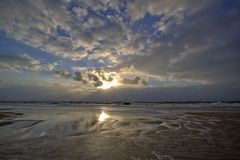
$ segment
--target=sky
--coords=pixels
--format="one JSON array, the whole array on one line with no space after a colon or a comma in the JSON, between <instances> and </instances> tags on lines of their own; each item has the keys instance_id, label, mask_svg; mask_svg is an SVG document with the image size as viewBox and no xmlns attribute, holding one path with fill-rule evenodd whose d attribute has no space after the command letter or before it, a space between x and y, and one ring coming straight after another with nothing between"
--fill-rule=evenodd
<instances>
[{"instance_id":1,"label":"sky","mask_svg":"<svg viewBox=\"0 0 240 160\"><path fill-rule=\"evenodd\" d=\"M199 1L185 0L50 0L0 0L0 100L30 100L49 101L53 100L76 101L194 101L212 100L217 101L232 101L240 100L240 0L203 0Z\"/></svg>"}]
</instances>

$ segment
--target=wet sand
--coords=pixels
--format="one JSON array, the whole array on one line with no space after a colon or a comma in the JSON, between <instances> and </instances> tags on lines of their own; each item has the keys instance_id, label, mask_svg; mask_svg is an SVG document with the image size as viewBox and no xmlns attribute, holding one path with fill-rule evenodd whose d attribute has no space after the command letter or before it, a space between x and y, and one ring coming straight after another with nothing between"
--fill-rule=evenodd
<instances>
[{"instance_id":1,"label":"wet sand","mask_svg":"<svg viewBox=\"0 0 240 160\"><path fill-rule=\"evenodd\" d=\"M154 106L112 106L106 105L80 106L48 106L18 107L11 107L11 111L0 110L0 159L11 159L28 160L33 159L40 160L45 159L68 160L94 160L96 159L105 160L173 160L177 159L181 160L206 159L217 160L221 159L236 160L240 159L240 115L239 106L237 105L232 108L206 106L202 108L196 104L190 107L185 105L176 105L172 106L164 106L160 105ZM99 122L99 117L103 111L109 116Z\"/></svg>"},{"instance_id":2,"label":"wet sand","mask_svg":"<svg viewBox=\"0 0 240 160\"><path fill-rule=\"evenodd\" d=\"M213 117L223 119L225 118L230 119L240 119L240 112L228 112L224 111L214 112L209 111L207 112L191 112L187 114L189 114L201 116Z\"/></svg>"}]
</instances>

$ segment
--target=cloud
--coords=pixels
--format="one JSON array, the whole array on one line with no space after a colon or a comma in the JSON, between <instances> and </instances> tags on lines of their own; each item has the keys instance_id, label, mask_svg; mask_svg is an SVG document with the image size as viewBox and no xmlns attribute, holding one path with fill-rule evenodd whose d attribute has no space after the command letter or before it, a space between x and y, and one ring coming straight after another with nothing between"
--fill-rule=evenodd
<instances>
[{"instance_id":1,"label":"cloud","mask_svg":"<svg viewBox=\"0 0 240 160\"><path fill-rule=\"evenodd\" d=\"M85 80L81 72L80 71L76 71L75 74L76 75L72 78L77 81L83 82L83 84L87 84L87 80Z\"/></svg>"},{"instance_id":2,"label":"cloud","mask_svg":"<svg viewBox=\"0 0 240 160\"><path fill-rule=\"evenodd\" d=\"M111 82L113 79L114 78L110 76L112 75L105 75L104 71L100 69L88 69L87 71L83 72L78 70L74 72L73 76L69 71L65 70L61 69L63 70L55 70L53 75L65 78L71 78L76 81L81 82L83 83L82 87L89 86L87 87L92 87L96 88L103 85L103 81Z\"/></svg>"},{"instance_id":3,"label":"cloud","mask_svg":"<svg viewBox=\"0 0 240 160\"><path fill-rule=\"evenodd\" d=\"M94 81L99 81L99 79L96 75L88 73L88 76L89 80Z\"/></svg>"},{"instance_id":4,"label":"cloud","mask_svg":"<svg viewBox=\"0 0 240 160\"><path fill-rule=\"evenodd\" d=\"M83 17L87 15L88 13L88 11L86 9L78 7L74 7L73 10L77 16L78 17Z\"/></svg>"},{"instance_id":5,"label":"cloud","mask_svg":"<svg viewBox=\"0 0 240 160\"><path fill-rule=\"evenodd\" d=\"M143 0L131 0L133 1L129 1L127 5L127 12L129 15L133 20L137 20L140 19L144 17L146 13L150 13L152 15L163 15L169 17L176 15L180 12L184 12L182 11L189 12L195 12L208 3L210 3L208 1L194 2L190 0L160 0L162 1L156 0L151 0L147 1Z\"/></svg>"},{"instance_id":6,"label":"cloud","mask_svg":"<svg viewBox=\"0 0 240 160\"><path fill-rule=\"evenodd\" d=\"M88 80L96 87L102 86L103 84L103 83L99 78L98 76L90 73L88 73L87 76L88 76Z\"/></svg>"},{"instance_id":7,"label":"cloud","mask_svg":"<svg viewBox=\"0 0 240 160\"><path fill-rule=\"evenodd\" d=\"M14 0L1 2L0 11L0 21L1 29L11 37L23 43L42 50L59 57L75 61L79 61L84 59L95 60L106 66L118 64L132 56L142 54L141 50L145 47L145 38L134 32L129 25L124 19L128 17L124 13L120 13L120 8L126 5L120 1L59 1L58 3L54 3L51 1L27 1L21 2ZM106 14L107 10L111 8L115 11L111 14ZM93 13L89 14L90 9ZM68 7L72 5L72 9Z\"/></svg>"},{"instance_id":8,"label":"cloud","mask_svg":"<svg viewBox=\"0 0 240 160\"><path fill-rule=\"evenodd\" d=\"M49 63L44 63L37 59L30 56L31 55L25 54L20 54L12 55L4 54L0 54L0 72L17 72L21 73L28 72L34 72L38 73L43 72L51 74L56 68L53 64ZM60 74L59 70L58 72L57 70L55 74Z\"/></svg>"},{"instance_id":9,"label":"cloud","mask_svg":"<svg viewBox=\"0 0 240 160\"><path fill-rule=\"evenodd\" d=\"M56 3L52 1L27 1L7 0L0 3L0 23L1 29L8 36L28 45L42 50L59 58L63 62L56 65L51 63L50 57L43 63L45 55L38 55L34 52L32 57L25 55L0 55L0 70L29 71L42 71L58 76L64 80L68 80L75 83L81 87L97 88L105 82L119 82L119 87L124 86L149 86L153 87L168 86L170 82L176 86L219 84L228 85L232 84L239 85L239 62L240 58L238 53L240 49L238 44L240 35L239 28L240 24L239 17L239 3L228 2L230 6L224 7L225 1L203 1L195 2L188 0L164 0L114 1L106 0L60 1ZM73 70L83 65L85 69Z\"/></svg>"},{"instance_id":10,"label":"cloud","mask_svg":"<svg viewBox=\"0 0 240 160\"><path fill-rule=\"evenodd\" d=\"M46 70L53 71L51 70L55 69L55 65L53 64L47 64L46 68L48 69Z\"/></svg>"},{"instance_id":11,"label":"cloud","mask_svg":"<svg viewBox=\"0 0 240 160\"><path fill-rule=\"evenodd\" d=\"M118 57L116 50L107 48L97 48L99 49L95 49L88 57L89 60L98 60L98 61L102 60L104 64L105 63L107 62L108 66L110 64L116 64L120 63L120 59Z\"/></svg>"},{"instance_id":12,"label":"cloud","mask_svg":"<svg viewBox=\"0 0 240 160\"><path fill-rule=\"evenodd\" d=\"M67 3L63 1L59 1L58 3L54 3L51 1L28 1L20 2L11 0L7 1L1 2L1 6L0 23L2 29L11 36L16 39L31 46L39 48L43 50L51 53L58 56L75 60L79 60L85 57L88 54L78 48L82 46L78 46L74 45L75 41L82 38L77 36L77 39L72 39L71 36L70 29L79 31L79 27L77 30L77 23L75 22L67 9ZM64 36L59 29L59 27L63 31L71 37Z\"/></svg>"},{"instance_id":13,"label":"cloud","mask_svg":"<svg viewBox=\"0 0 240 160\"><path fill-rule=\"evenodd\" d=\"M84 26L87 28L97 28L101 27L105 24L104 21L99 18L93 17L92 17L88 18L89 19L85 22L87 23L84 23Z\"/></svg>"},{"instance_id":14,"label":"cloud","mask_svg":"<svg viewBox=\"0 0 240 160\"><path fill-rule=\"evenodd\" d=\"M131 85L147 85L147 82L141 77L137 76L133 78L134 79L125 78L122 80L121 81L122 84Z\"/></svg>"},{"instance_id":15,"label":"cloud","mask_svg":"<svg viewBox=\"0 0 240 160\"><path fill-rule=\"evenodd\" d=\"M97 74L102 80L110 82L113 81L113 77L112 76L114 75L110 74L108 76L108 77L104 74L106 74L104 70L100 69L96 69L95 71Z\"/></svg>"},{"instance_id":16,"label":"cloud","mask_svg":"<svg viewBox=\"0 0 240 160\"><path fill-rule=\"evenodd\" d=\"M26 70L27 71L41 71L43 69L41 64L39 60L33 58L25 54L14 55L10 55L2 54L4 55L0 55L0 71L15 71L17 72Z\"/></svg>"},{"instance_id":17,"label":"cloud","mask_svg":"<svg viewBox=\"0 0 240 160\"><path fill-rule=\"evenodd\" d=\"M118 72L114 72L110 70L113 70L109 68L76 68L76 70L73 76L72 75L73 80L81 82L86 86L91 87L89 88L95 89L101 86L105 83L108 83L113 82L119 85L116 86L119 87L132 87L130 86L139 87L145 86L148 84L146 80L142 77L138 76L137 73L132 73L128 72L131 70L123 69L119 69ZM126 78L127 76L132 77L134 78L130 79L132 78Z\"/></svg>"},{"instance_id":18,"label":"cloud","mask_svg":"<svg viewBox=\"0 0 240 160\"><path fill-rule=\"evenodd\" d=\"M83 72L84 71L78 71L80 70L75 71L74 76L72 78L76 81L82 82L85 85L89 86L90 83L90 88L91 86L95 88L103 85L103 82L101 81L109 81L109 82L113 80L113 78L109 76L110 77L106 77L105 73L101 70L97 69L88 69Z\"/></svg>"},{"instance_id":19,"label":"cloud","mask_svg":"<svg viewBox=\"0 0 240 160\"><path fill-rule=\"evenodd\" d=\"M53 73L55 73L55 75L66 78L70 78L71 77L71 73L69 71L65 70L57 70Z\"/></svg>"},{"instance_id":20,"label":"cloud","mask_svg":"<svg viewBox=\"0 0 240 160\"><path fill-rule=\"evenodd\" d=\"M157 32L158 38L155 39L151 39L151 46L145 50L149 54L137 57L130 62L126 62L120 65L123 66L127 66L130 64L134 66L137 71L142 72L150 76L153 75L158 76L160 81L168 80L169 81L180 81L184 80L190 82L197 82L201 84L221 84L225 85L232 84L239 84L240 77L238 73L239 63L240 58L238 52L240 49L238 44L240 33L238 29L240 25L239 16L239 12L235 6L228 9L224 8L221 2L215 4L216 8L207 7L200 10L196 13L186 17L183 23L169 27L165 33Z\"/></svg>"},{"instance_id":21,"label":"cloud","mask_svg":"<svg viewBox=\"0 0 240 160\"><path fill-rule=\"evenodd\" d=\"M126 32L127 28L124 26L123 19L116 15L108 16L104 17L99 11L101 10L106 11L108 7L118 10L118 6L121 6L119 1L113 2L105 1L101 2L95 1L74 1L75 4L71 10L67 7L74 2L69 1L60 1L57 3L50 1L25 1L21 2L14 0L1 2L0 11L0 20L1 30L5 31L10 36L26 44L50 53L57 56L76 61L81 60L89 55L89 53L97 53L93 50L102 46L103 49L119 51L123 42L130 30ZM89 15L88 10L90 8L97 13ZM111 58L107 60L112 64L111 60L116 63L116 58Z\"/></svg>"}]
</instances>

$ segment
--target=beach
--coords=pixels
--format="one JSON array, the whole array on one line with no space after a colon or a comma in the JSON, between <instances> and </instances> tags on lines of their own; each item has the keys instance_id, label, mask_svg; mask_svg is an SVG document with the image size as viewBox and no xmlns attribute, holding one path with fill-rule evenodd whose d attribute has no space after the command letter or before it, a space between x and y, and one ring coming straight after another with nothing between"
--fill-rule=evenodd
<instances>
[{"instance_id":1,"label":"beach","mask_svg":"<svg viewBox=\"0 0 240 160\"><path fill-rule=\"evenodd\" d=\"M0 105L0 159L7 160L13 159L24 160L28 160L32 159L39 160L45 159L54 160L93 160L97 159L104 160L184 160L200 159L203 160L208 159L215 160L220 159L237 160L240 156L240 103L165 103L157 104L152 103L130 104L126 105L122 104L72 104L68 103L50 104L23 104L19 103L13 104L8 104L4 103Z\"/></svg>"}]
</instances>

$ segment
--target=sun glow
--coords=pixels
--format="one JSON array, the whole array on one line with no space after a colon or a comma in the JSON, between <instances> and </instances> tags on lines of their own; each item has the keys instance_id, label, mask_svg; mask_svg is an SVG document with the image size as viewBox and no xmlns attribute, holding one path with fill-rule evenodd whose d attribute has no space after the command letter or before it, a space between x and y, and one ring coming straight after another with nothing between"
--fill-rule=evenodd
<instances>
[{"instance_id":1,"label":"sun glow","mask_svg":"<svg viewBox=\"0 0 240 160\"><path fill-rule=\"evenodd\" d=\"M106 81L102 81L103 84L97 88L102 89L108 89L119 85L120 84L116 81L112 81L110 82Z\"/></svg>"}]
</instances>

